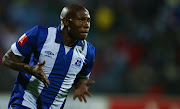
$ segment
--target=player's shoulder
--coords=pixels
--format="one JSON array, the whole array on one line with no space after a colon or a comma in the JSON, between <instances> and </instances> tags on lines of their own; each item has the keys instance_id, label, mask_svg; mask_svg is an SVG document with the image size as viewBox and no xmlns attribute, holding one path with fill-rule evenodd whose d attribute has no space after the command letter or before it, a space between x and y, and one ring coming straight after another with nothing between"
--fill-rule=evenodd
<instances>
[{"instance_id":1,"label":"player's shoulder","mask_svg":"<svg viewBox=\"0 0 180 109\"><path fill-rule=\"evenodd\" d=\"M56 29L58 27L52 26L46 27L42 25L37 25L32 28L34 28L38 30L47 30L49 28L55 28Z\"/></svg>"},{"instance_id":2,"label":"player's shoulder","mask_svg":"<svg viewBox=\"0 0 180 109\"><path fill-rule=\"evenodd\" d=\"M95 48L91 43L87 41L87 45L88 49L95 49Z\"/></svg>"},{"instance_id":3,"label":"player's shoulder","mask_svg":"<svg viewBox=\"0 0 180 109\"><path fill-rule=\"evenodd\" d=\"M95 48L90 42L86 41L87 43L87 50L88 54L94 55L95 53Z\"/></svg>"},{"instance_id":4,"label":"player's shoulder","mask_svg":"<svg viewBox=\"0 0 180 109\"><path fill-rule=\"evenodd\" d=\"M33 27L34 29L41 30L51 28L56 28L58 27L52 26L47 27L42 25L41 25L37 25Z\"/></svg>"},{"instance_id":5,"label":"player's shoulder","mask_svg":"<svg viewBox=\"0 0 180 109\"><path fill-rule=\"evenodd\" d=\"M43 30L47 30L49 28L41 25L37 25L33 28L35 28L39 31Z\"/></svg>"},{"instance_id":6,"label":"player's shoulder","mask_svg":"<svg viewBox=\"0 0 180 109\"><path fill-rule=\"evenodd\" d=\"M42 31L43 32L47 31L47 27L45 27L41 25L37 25L33 27L28 31L25 33L37 34Z\"/></svg>"},{"instance_id":7,"label":"player's shoulder","mask_svg":"<svg viewBox=\"0 0 180 109\"><path fill-rule=\"evenodd\" d=\"M32 28L34 30L38 32L47 32L49 28L50 29L57 29L57 27L53 26L46 27L42 25L36 25L36 26Z\"/></svg>"},{"instance_id":8,"label":"player's shoulder","mask_svg":"<svg viewBox=\"0 0 180 109\"><path fill-rule=\"evenodd\" d=\"M57 29L57 27L52 26L46 27L42 25L37 25L33 27L32 30L35 30L33 31L39 34L47 34L48 33L48 29L51 28Z\"/></svg>"},{"instance_id":9,"label":"player's shoulder","mask_svg":"<svg viewBox=\"0 0 180 109\"><path fill-rule=\"evenodd\" d=\"M37 38L41 40L47 38L48 32L48 28L50 27L46 27L41 25L37 25L35 26L28 31L26 33L27 36L31 37L34 36L32 37ZM54 28L55 28L55 27L54 26Z\"/></svg>"}]
</instances>

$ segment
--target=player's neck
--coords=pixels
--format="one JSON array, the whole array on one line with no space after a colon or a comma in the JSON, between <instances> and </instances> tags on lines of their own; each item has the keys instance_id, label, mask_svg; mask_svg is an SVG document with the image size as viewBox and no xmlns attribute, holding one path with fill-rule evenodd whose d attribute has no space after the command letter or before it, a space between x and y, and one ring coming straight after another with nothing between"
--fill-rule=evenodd
<instances>
[{"instance_id":1,"label":"player's neck","mask_svg":"<svg viewBox=\"0 0 180 109\"><path fill-rule=\"evenodd\" d=\"M68 34L67 31L61 31L61 34L62 40L64 44L65 45L71 47L76 45L77 44L77 40L72 39Z\"/></svg>"}]
</instances>

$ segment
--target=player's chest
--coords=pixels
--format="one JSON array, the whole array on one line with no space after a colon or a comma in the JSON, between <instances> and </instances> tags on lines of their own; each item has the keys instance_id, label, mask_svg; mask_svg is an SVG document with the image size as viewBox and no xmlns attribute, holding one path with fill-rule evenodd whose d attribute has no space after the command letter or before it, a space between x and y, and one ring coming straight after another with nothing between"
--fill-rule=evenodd
<instances>
[{"instance_id":1,"label":"player's chest","mask_svg":"<svg viewBox=\"0 0 180 109\"><path fill-rule=\"evenodd\" d=\"M56 66L54 65L58 66L62 66L69 67L69 70L76 71L77 69L77 72L80 71L83 65L85 58L85 54L81 49L79 46L75 46L74 48L67 48L62 45L63 44L53 43L46 43L48 44L44 44L41 51L40 50L39 62L43 62L43 60L47 60L46 61L45 67L50 68ZM56 67L57 70L61 70L64 68L60 67Z\"/></svg>"}]
</instances>

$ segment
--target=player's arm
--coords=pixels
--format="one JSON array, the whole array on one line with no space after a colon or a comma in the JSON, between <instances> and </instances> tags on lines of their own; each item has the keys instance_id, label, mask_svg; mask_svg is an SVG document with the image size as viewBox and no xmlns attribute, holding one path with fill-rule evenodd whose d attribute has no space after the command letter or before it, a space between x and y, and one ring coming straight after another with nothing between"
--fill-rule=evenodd
<instances>
[{"instance_id":1,"label":"player's arm","mask_svg":"<svg viewBox=\"0 0 180 109\"><path fill-rule=\"evenodd\" d=\"M90 80L87 78L83 78L77 77L74 83L75 88L76 88L73 99L75 100L77 96L78 98L81 102L83 98L84 102L87 102L87 100L85 96L85 95L89 95L87 96L91 97L91 95L89 91L88 90L88 86L89 86L95 83L95 81L94 80Z\"/></svg>"},{"instance_id":2,"label":"player's arm","mask_svg":"<svg viewBox=\"0 0 180 109\"><path fill-rule=\"evenodd\" d=\"M91 97L91 95L88 90L88 86L89 86L95 83L95 81L91 80L89 80L89 77L94 63L95 57L95 48L89 43L87 43L87 48L88 48L85 61L84 60L83 66L81 70L78 74L75 80L74 85L76 89L74 95L73 99L75 100L77 96L81 102L82 100L83 99L86 103L87 101L85 95L89 95L87 96Z\"/></svg>"},{"instance_id":3,"label":"player's arm","mask_svg":"<svg viewBox=\"0 0 180 109\"><path fill-rule=\"evenodd\" d=\"M36 64L38 65L31 66L23 62L21 58L23 57L15 55L11 49L3 56L2 61L2 63L8 67L14 70L27 73L34 76L38 79L43 82L46 87L47 87L47 84L50 84L49 81L46 76L45 73L44 73L42 68L45 63L45 61L42 63Z\"/></svg>"}]
</instances>

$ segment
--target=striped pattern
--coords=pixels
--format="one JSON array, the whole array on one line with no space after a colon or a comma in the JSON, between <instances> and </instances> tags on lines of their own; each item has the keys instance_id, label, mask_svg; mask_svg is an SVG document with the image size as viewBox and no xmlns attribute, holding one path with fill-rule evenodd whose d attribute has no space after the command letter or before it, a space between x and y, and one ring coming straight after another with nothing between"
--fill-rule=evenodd
<instances>
[{"instance_id":1,"label":"striped pattern","mask_svg":"<svg viewBox=\"0 0 180 109\"><path fill-rule=\"evenodd\" d=\"M84 39L83 44L83 46L78 46L78 45L72 48L66 53L65 54L66 49L62 43L59 43L61 44L55 42L57 35L57 28L51 27L49 27L48 30L47 38L46 38L44 43L40 50L39 57L37 58L39 62L44 62L42 61L46 60L46 64L43 67L43 69L48 78L50 82L50 85L46 89L44 85L44 84L33 76L29 76L29 80L26 87L23 91L23 99L21 102L22 105L30 108L33 109L39 108L40 109L62 109L64 105L67 95L76 77L76 76L81 70L85 61L87 53L87 43ZM16 55L22 55L19 49L16 44L13 44L11 48Z\"/></svg>"}]
</instances>

